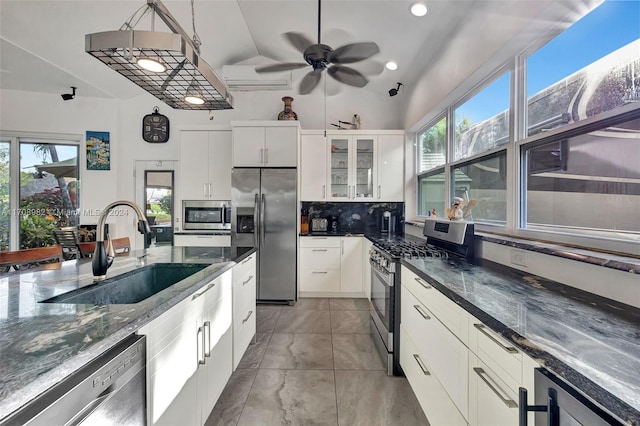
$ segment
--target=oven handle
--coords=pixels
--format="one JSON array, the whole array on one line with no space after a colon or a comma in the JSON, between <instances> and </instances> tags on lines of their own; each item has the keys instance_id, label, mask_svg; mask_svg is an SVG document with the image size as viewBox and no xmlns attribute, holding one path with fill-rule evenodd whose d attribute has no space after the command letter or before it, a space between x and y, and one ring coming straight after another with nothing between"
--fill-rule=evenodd
<instances>
[{"instance_id":1,"label":"oven handle","mask_svg":"<svg viewBox=\"0 0 640 426\"><path fill-rule=\"evenodd\" d=\"M528 405L528 393L526 388L520 386L519 391L519 426L527 426L528 422L528 411L539 412L547 412L548 410L547 405ZM548 422L550 423L552 419L549 416L550 414L548 413Z\"/></svg>"},{"instance_id":2,"label":"oven handle","mask_svg":"<svg viewBox=\"0 0 640 426\"><path fill-rule=\"evenodd\" d=\"M371 270L373 275L374 275L381 281L386 285L389 287L394 287L394 273L390 273L385 271L384 275L383 272L378 269L377 265L370 260Z\"/></svg>"}]
</instances>

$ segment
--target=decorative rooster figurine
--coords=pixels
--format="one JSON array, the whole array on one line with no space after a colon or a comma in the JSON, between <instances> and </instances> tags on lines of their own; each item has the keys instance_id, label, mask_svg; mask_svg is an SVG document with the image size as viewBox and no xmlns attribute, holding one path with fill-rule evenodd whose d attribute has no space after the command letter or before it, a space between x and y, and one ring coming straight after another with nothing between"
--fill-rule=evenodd
<instances>
[{"instance_id":1,"label":"decorative rooster figurine","mask_svg":"<svg viewBox=\"0 0 640 426\"><path fill-rule=\"evenodd\" d=\"M452 207L446 209L446 215L449 220L459 220L463 219L467 217L471 214L471 210L478 202L474 199L469 201L465 209L465 199L458 197L453 197Z\"/></svg>"}]
</instances>

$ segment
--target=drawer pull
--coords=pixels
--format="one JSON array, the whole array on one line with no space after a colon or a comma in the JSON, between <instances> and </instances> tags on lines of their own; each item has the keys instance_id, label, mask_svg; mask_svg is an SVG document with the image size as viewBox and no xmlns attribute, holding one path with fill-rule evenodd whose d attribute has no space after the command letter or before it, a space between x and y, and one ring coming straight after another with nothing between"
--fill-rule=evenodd
<instances>
[{"instance_id":1,"label":"drawer pull","mask_svg":"<svg viewBox=\"0 0 640 426\"><path fill-rule=\"evenodd\" d=\"M518 406L516 402L510 399L504 397L498 390L496 386L495 386L487 379L488 375L483 369L478 367L474 367L473 370L485 383L501 400L508 408L517 408Z\"/></svg>"},{"instance_id":2,"label":"drawer pull","mask_svg":"<svg viewBox=\"0 0 640 426\"><path fill-rule=\"evenodd\" d=\"M198 293L197 293L192 296L192 300L194 300L201 296L209 290L214 287L216 283L214 282L212 282L203 290Z\"/></svg>"},{"instance_id":3,"label":"drawer pull","mask_svg":"<svg viewBox=\"0 0 640 426\"><path fill-rule=\"evenodd\" d=\"M491 340L507 352L513 354L519 353L517 349L513 347L503 345L502 343L492 336L485 330L484 329L485 326L483 324L479 324L475 323L474 326L476 328Z\"/></svg>"},{"instance_id":4,"label":"drawer pull","mask_svg":"<svg viewBox=\"0 0 640 426\"><path fill-rule=\"evenodd\" d=\"M242 324L246 323L250 317L252 315L253 311L249 311L249 312L246 318L242 320Z\"/></svg>"},{"instance_id":5,"label":"drawer pull","mask_svg":"<svg viewBox=\"0 0 640 426\"><path fill-rule=\"evenodd\" d=\"M419 305L413 305L413 306L425 320L428 320L432 318L426 313L423 310Z\"/></svg>"},{"instance_id":6,"label":"drawer pull","mask_svg":"<svg viewBox=\"0 0 640 426\"><path fill-rule=\"evenodd\" d=\"M245 264L251 260L252 260L252 256L251 256L247 258L241 262L241 265L244 265Z\"/></svg>"},{"instance_id":7,"label":"drawer pull","mask_svg":"<svg viewBox=\"0 0 640 426\"><path fill-rule=\"evenodd\" d=\"M313 240L324 240L328 239L328 237L312 237Z\"/></svg>"},{"instance_id":8,"label":"drawer pull","mask_svg":"<svg viewBox=\"0 0 640 426\"><path fill-rule=\"evenodd\" d=\"M313 249L312 252L327 252L327 249Z\"/></svg>"},{"instance_id":9,"label":"drawer pull","mask_svg":"<svg viewBox=\"0 0 640 426\"><path fill-rule=\"evenodd\" d=\"M426 289L431 289L432 287L432 286L428 284L423 280L421 278L415 277L414 279L422 286Z\"/></svg>"},{"instance_id":10,"label":"drawer pull","mask_svg":"<svg viewBox=\"0 0 640 426\"><path fill-rule=\"evenodd\" d=\"M312 274L326 274L329 272L325 271L313 271Z\"/></svg>"},{"instance_id":11,"label":"drawer pull","mask_svg":"<svg viewBox=\"0 0 640 426\"><path fill-rule=\"evenodd\" d=\"M248 276L250 277L242 283L243 286L250 282L253 278L253 275L250 275L252 276Z\"/></svg>"},{"instance_id":12,"label":"drawer pull","mask_svg":"<svg viewBox=\"0 0 640 426\"><path fill-rule=\"evenodd\" d=\"M425 375L430 375L430 373L420 358L418 354L413 354L413 356L423 373Z\"/></svg>"}]
</instances>

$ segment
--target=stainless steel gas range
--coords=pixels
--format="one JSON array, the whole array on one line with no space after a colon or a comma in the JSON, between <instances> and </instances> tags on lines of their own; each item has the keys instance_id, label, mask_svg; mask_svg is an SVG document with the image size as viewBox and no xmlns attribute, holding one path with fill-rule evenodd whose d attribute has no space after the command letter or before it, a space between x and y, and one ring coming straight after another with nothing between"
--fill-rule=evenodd
<instances>
[{"instance_id":1,"label":"stainless steel gas range","mask_svg":"<svg viewBox=\"0 0 640 426\"><path fill-rule=\"evenodd\" d=\"M371 326L371 334L389 375L403 375L399 362L400 294L400 262L402 258L462 256L471 260L474 256L474 224L462 221L454 222L446 220L428 219L425 223L423 235L427 237L426 241L395 236L374 241L369 253L369 262L371 266L371 302L370 306Z\"/></svg>"}]
</instances>

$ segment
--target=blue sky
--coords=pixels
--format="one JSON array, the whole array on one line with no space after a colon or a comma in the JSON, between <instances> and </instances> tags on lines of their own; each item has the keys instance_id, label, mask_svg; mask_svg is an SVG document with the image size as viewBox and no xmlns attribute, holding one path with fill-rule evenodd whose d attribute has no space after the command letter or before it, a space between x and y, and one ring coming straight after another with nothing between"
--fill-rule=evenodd
<instances>
[{"instance_id":1,"label":"blue sky","mask_svg":"<svg viewBox=\"0 0 640 426\"><path fill-rule=\"evenodd\" d=\"M607 0L591 12L530 56L527 66L527 93L528 97L553 84L613 51L640 38L640 0ZM509 107L509 78L506 74L459 108L459 115L468 117L475 123L491 117Z\"/></svg>"}]
</instances>

